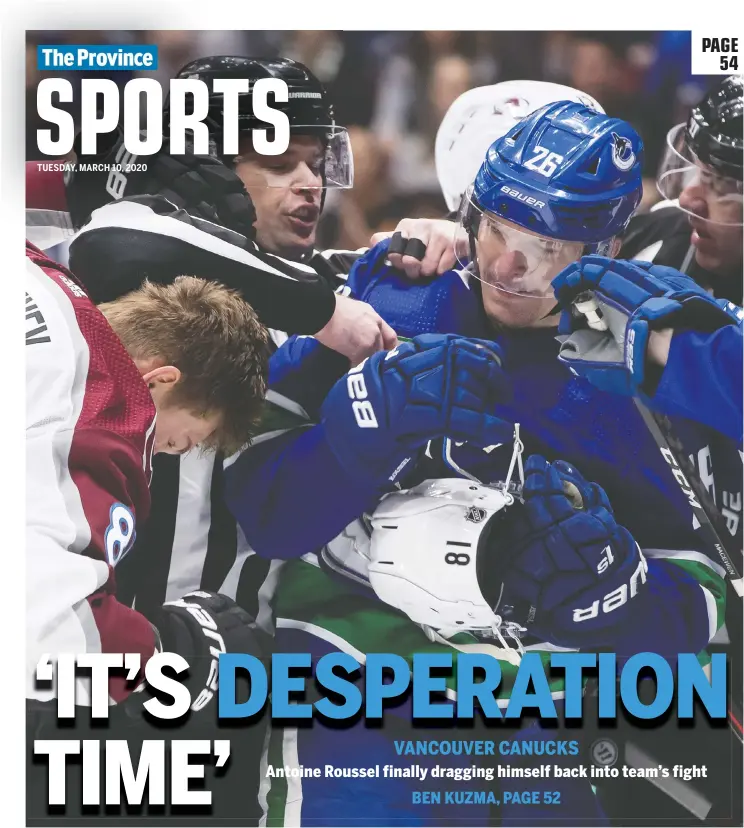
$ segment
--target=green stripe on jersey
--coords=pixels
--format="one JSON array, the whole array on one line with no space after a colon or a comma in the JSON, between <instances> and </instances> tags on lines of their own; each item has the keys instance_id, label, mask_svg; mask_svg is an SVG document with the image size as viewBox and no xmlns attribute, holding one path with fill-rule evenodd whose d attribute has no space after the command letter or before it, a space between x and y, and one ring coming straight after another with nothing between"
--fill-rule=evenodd
<instances>
[{"instance_id":1,"label":"green stripe on jersey","mask_svg":"<svg viewBox=\"0 0 744 828\"><path fill-rule=\"evenodd\" d=\"M499 700L508 700L517 672L517 665L504 660L499 654L502 650L497 644L487 645L469 633L459 633L448 639L453 646L431 641L421 627L414 623L404 614L381 602L371 594L369 598L330 578L319 568L300 560L294 560L284 565L276 595L277 626L296 626L320 637L327 633L329 639L338 639L350 649L364 654L385 652L399 655L412 665L413 655L419 653L453 653L453 675L446 679L447 689L455 691L458 648L471 648L488 652L499 660L503 677L499 689ZM551 692L558 693L564 690L563 677L551 677L549 665L550 653L546 651L537 651L545 668ZM311 625L310 629L302 625Z\"/></svg>"},{"instance_id":2,"label":"green stripe on jersey","mask_svg":"<svg viewBox=\"0 0 744 828\"><path fill-rule=\"evenodd\" d=\"M266 825L284 825L285 808L287 799L287 779L283 776L269 778L270 787L266 797L267 806ZM285 764L283 746L284 728L273 729L270 724L267 763L275 768L283 768Z\"/></svg>"},{"instance_id":3,"label":"green stripe on jersey","mask_svg":"<svg viewBox=\"0 0 744 828\"><path fill-rule=\"evenodd\" d=\"M256 436L270 432L287 430L301 426L308 426L308 421L299 414L282 407L279 405L268 400L265 400L263 405L261 419L256 431Z\"/></svg>"},{"instance_id":4,"label":"green stripe on jersey","mask_svg":"<svg viewBox=\"0 0 744 828\"><path fill-rule=\"evenodd\" d=\"M711 568L700 562L671 557L664 560L669 563L681 568L693 578L712 595L715 601L716 617L714 621L716 631L723 625L725 618L726 596L726 588L725 581Z\"/></svg>"}]
</instances>

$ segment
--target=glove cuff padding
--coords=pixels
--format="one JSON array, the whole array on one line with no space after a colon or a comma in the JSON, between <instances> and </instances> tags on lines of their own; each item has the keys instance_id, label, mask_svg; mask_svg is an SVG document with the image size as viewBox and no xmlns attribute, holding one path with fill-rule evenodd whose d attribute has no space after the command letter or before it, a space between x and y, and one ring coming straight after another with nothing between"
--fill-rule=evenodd
<instances>
[{"instance_id":1,"label":"glove cuff padding","mask_svg":"<svg viewBox=\"0 0 744 828\"><path fill-rule=\"evenodd\" d=\"M151 621L159 632L164 652L174 652L184 657L189 665L188 677L183 681L189 688L193 704L192 709L200 709L214 697L217 685L216 662L222 652L247 653L265 661L270 658L270 637L258 628L252 616L229 597L214 593L196 592L185 595L178 601L166 604L152 614Z\"/></svg>"},{"instance_id":2,"label":"glove cuff padding","mask_svg":"<svg viewBox=\"0 0 744 828\"><path fill-rule=\"evenodd\" d=\"M252 200L239 176L221 161L210 155L195 155L192 144L187 144L185 152L177 155L170 152L169 142L165 138L161 150L141 163L139 157L124 152L122 130L118 128L113 132L99 137L99 148L96 157L77 154L80 167L73 172L67 185L67 199L74 227L82 227L95 209L118 199L149 195L163 197L180 209L186 210L191 216L228 229L254 242L256 215ZM104 168L117 163L120 171L111 173ZM85 169L88 162L95 162L91 169Z\"/></svg>"}]
</instances>

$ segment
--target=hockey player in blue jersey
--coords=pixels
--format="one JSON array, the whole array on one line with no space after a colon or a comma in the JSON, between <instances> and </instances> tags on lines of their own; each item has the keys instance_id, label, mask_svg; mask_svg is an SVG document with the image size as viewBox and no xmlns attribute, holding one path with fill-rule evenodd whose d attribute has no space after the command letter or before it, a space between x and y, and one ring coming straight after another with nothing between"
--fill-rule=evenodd
<instances>
[{"instance_id":1,"label":"hockey player in blue jersey","mask_svg":"<svg viewBox=\"0 0 744 828\"><path fill-rule=\"evenodd\" d=\"M620 157L613 120L576 105L562 113L540 113L521 122L491 148L468 201L464 219L471 226L482 213L477 200L487 198L494 211L481 226L482 242L473 236L472 244L484 265L450 271L430 282L412 282L386 265L386 241L371 250L353 266L345 290L369 303L405 338L424 333L450 333L497 341L505 353L505 367L514 390L514 400L495 409L508 422L518 421L531 438L530 453L575 462L585 476L602 484L625 525L633 524L640 543L658 547L696 544L691 512L631 401L601 393L558 362L557 313L550 281L582 254L607 255L640 199L640 140L627 158ZM324 358L323 349L310 339L293 340L273 361L273 390L298 402L319 425L257 445L231 470L227 498L257 553L272 557L294 557L327 541L398 480L395 470L408 455L400 451L394 427L362 431L341 421L345 408L323 399L338 378L338 364ZM714 493L734 535L738 532L742 505L740 459L726 450L714 470L710 458L722 437L684 423L680 425L704 482ZM437 456L451 470L491 461L491 456L446 442ZM524 241L524 250L508 250L494 259L492 215L516 245ZM368 452L382 466L386 451L393 455L385 474L371 474ZM298 524L288 524L281 514L287 503L299 503ZM379 394L388 395L385 375L380 371ZM371 376L381 361L379 356L363 370ZM600 139L587 131L602 124L606 128ZM533 263L529 272L522 266L531 256ZM550 153L567 159L557 165ZM547 127L561 122L554 136ZM366 445L373 436L376 444L370 452ZM268 505L277 508L276 521ZM501 211L512 217L505 223Z\"/></svg>"},{"instance_id":2,"label":"hockey player in blue jersey","mask_svg":"<svg viewBox=\"0 0 744 828\"><path fill-rule=\"evenodd\" d=\"M689 506L630 401L601 392L558 360L557 323L551 280L585 253L609 256L640 199L642 142L628 125L573 103L546 107L523 121L492 146L464 205L462 219L471 241L471 263L430 283L410 283L386 264L386 243L374 248L351 270L348 292L371 303L402 336L418 337L388 355L376 354L340 381L313 340L294 340L274 357L274 395L287 417L229 469L226 497L255 551L272 558L295 558L328 547L340 532L351 547L364 545L364 524L356 521L398 483L408 489L427 479L460 477L477 485L508 479L513 447L505 436L488 446L470 445L464 433L449 434L452 409L469 409L477 435L479 407L467 376L452 371L453 353L460 347L447 337L418 335L452 333L491 340L503 366L494 390L500 398L488 410L506 424L519 423L537 498L558 498L560 516L543 503L535 520L553 528L550 566L527 543L513 561L513 587L539 620L527 631L552 645L575 648L605 646L624 655L651 649L673 659L678 652L700 652L722 623L722 569L699 549ZM344 641L358 652L430 646L402 616L386 613L355 592L352 578L340 587L319 566L340 556L322 556L285 566L276 597L277 639L295 651L343 646ZM573 475L578 467L592 509L613 509L612 526L622 527L632 542L613 545L612 561L597 560L604 547L598 535L577 537L561 524L568 515L559 488L561 475ZM423 824L449 815L422 807L411 815L401 792L383 802L367 784L349 787L349 818L358 819L360 805L375 824ZM342 818L344 803L315 786L303 802L303 814L320 818L325 806ZM340 748L337 738L316 732L289 734L292 751L314 740L315 757ZM557 819L597 817L580 795L569 812L552 812ZM634 590L627 578L646 557L645 588ZM694 444L697 458L711 474L706 434ZM383 756L385 733L364 733ZM602 580L578 574L588 565L607 574ZM286 732L273 749L287 756ZM592 546L591 565L579 549L586 541ZM505 825L525 814L500 812ZM613 618L613 592L624 609ZM725 483L715 491L725 497L735 490Z\"/></svg>"}]
</instances>

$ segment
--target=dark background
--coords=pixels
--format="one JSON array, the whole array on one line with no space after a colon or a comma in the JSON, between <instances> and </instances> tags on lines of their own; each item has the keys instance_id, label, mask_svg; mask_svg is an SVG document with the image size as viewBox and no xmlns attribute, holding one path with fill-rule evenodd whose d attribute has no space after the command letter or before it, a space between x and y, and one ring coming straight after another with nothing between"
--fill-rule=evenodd
<instances>
[{"instance_id":1,"label":"dark background","mask_svg":"<svg viewBox=\"0 0 744 828\"><path fill-rule=\"evenodd\" d=\"M108 77L122 85L134 75L129 72L38 72L35 46L39 44L157 44L160 68L142 74L167 83L185 63L198 57L221 54L293 58L307 65L326 86L334 104L337 122L350 129L355 161L355 185L352 191L330 193L319 237L319 246L355 249L366 245L372 232L392 229L404 216L439 217L446 211L434 168L434 140L439 123L452 102L468 88L514 79L545 80L567 84L594 96L610 115L628 120L640 133L646 145L644 211L659 197L653 182L668 129L685 118L688 111L718 79L690 76L690 32L461 32L439 31L392 32L290 31L68 31L27 32L26 89L27 160L48 160L36 148L36 129L42 126L36 114L36 85L43 76L67 76L75 85L83 76Z\"/></svg>"}]
</instances>

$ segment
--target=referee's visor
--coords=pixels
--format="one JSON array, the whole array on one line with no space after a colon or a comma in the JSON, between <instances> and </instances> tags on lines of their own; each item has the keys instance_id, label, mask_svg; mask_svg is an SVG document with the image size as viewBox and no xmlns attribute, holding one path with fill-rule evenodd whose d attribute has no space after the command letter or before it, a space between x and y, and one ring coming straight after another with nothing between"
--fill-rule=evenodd
<instances>
[{"instance_id":1,"label":"referee's visor","mask_svg":"<svg viewBox=\"0 0 744 828\"><path fill-rule=\"evenodd\" d=\"M741 227L744 210L742 179L722 174L698 158L686 141L686 124L680 123L668 132L665 151L657 174L657 187L661 195L667 200L679 200L679 208L696 218L715 224Z\"/></svg>"}]
</instances>

